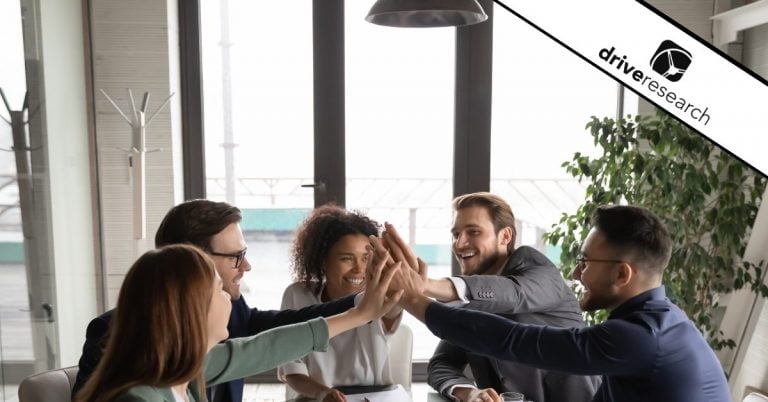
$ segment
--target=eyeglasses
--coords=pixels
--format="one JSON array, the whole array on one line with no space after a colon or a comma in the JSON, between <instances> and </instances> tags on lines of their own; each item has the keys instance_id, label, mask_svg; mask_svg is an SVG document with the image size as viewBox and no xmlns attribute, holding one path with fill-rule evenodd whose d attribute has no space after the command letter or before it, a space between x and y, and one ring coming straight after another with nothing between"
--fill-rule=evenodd
<instances>
[{"instance_id":1,"label":"eyeglasses","mask_svg":"<svg viewBox=\"0 0 768 402\"><path fill-rule=\"evenodd\" d=\"M235 258L235 264L234 269L239 269L244 261L247 249L245 249L238 253L220 253L212 251L207 252L211 255L223 257Z\"/></svg>"},{"instance_id":2,"label":"eyeglasses","mask_svg":"<svg viewBox=\"0 0 768 402\"><path fill-rule=\"evenodd\" d=\"M618 263L622 263L626 262L622 260L608 259L594 259L586 258L582 255L579 255L576 259L577 262L576 267L579 269L583 269L588 262L599 262Z\"/></svg>"}]
</instances>

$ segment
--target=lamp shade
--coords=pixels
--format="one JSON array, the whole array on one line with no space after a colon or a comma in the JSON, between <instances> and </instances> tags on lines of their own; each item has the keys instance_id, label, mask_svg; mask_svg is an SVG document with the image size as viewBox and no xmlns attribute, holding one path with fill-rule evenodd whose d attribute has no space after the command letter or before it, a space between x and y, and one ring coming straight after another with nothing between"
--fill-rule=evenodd
<instances>
[{"instance_id":1,"label":"lamp shade","mask_svg":"<svg viewBox=\"0 0 768 402\"><path fill-rule=\"evenodd\" d=\"M377 0L370 10L365 19L369 22L380 25L399 27L440 27L469 25L485 21L488 17L483 10L477 0Z\"/></svg>"}]
</instances>

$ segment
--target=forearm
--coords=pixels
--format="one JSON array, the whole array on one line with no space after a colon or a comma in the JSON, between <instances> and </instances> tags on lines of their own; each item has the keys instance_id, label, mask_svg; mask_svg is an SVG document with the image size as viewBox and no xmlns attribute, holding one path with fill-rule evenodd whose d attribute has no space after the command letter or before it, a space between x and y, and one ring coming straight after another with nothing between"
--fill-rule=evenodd
<instances>
[{"instance_id":1,"label":"forearm","mask_svg":"<svg viewBox=\"0 0 768 402\"><path fill-rule=\"evenodd\" d=\"M305 374L289 374L285 376L285 383L288 385L299 394L313 398L319 398L325 393L330 390L330 388L318 382Z\"/></svg>"},{"instance_id":2,"label":"forearm","mask_svg":"<svg viewBox=\"0 0 768 402\"><path fill-rule=\"evenodd\" d=\"M215 345L206 356L205 371L205 377L207 385L212 385L255 374L284 364L301 357L312 351L325 351L328 346L329 337L327 324L324 319L319 318L303 323L290 325L272 329L251 337L233 338L223 343Z\"/></svg>"},{"instance_id":3,"label":"forearm","mask_svg":"<svg viewBox=\"0 0 768 402\"><path fill-rule=\"evenodd\" d=\"M465 376L464 371L468 365L467 353L462 349L447 341L441 340L438 344L433 354L428 363L427 370L428 375L427 380L428 384L444 396L448 397L452 396L453 388L459 386L474 388L474 382Z\"/></svg>"},{"instance_id":4,"label":"forearm","mask_svg":"<svg viewBox=\"0 0 768 402\"><path fill-rule=\"evenodd\" d=\"M400 306L404 308L407 312L423 323L425 323L426 310L430 303L434 302L426 296L422 295L412 295L406 296L404 295L400 302Z\"/></svg>"},{"instance_id":5,"label":"forearm","mask_svg":"<svg viewBox=\"0 0 768 402\"><path fill-rule=\"evenodd\" d=\"M452 301L460 298L459 297L453 284L450 280L446 278L440 279L428 279L425 290L425 295L442 302Z\"/></svg>"},{"instance_id":6,"label":"forearm","mask_svg":"<svg viewBox=\"0 0 768 402\"><path fill-rule=\"evenodd\" d=\"M370 321L364 317L356 307L344 312L330 317L326 319L328 325L329 339L339 334L365 324Z\"/></svg>"},{"instance_id":7,"label":"forearm","mask_svg":"<svg viewBox=\"0 0 768 402\"><path fill-rule=\"evenodd\" d=\"M521 324L492 314L464 309L451 308L436 303L428 306L426 314L428 318L425 322L430 330L437 336L469 351L503 360L510 360L541 369L553 370L583 375L605 374L626 375L649 369L654 351L657 347L657 338L637 324L620 320L611 320L589 328L559 328L528 324Z\"/></svg>"},{"instance_id":8,"label":"forearm","mask_svg":"<svg viewBox=\"0 0 768 402\"><path fill-rule=\"evenodd\" d=\"M249 336L269 329L291 324L303 322L318 317L329 317L344 312L354 306L354 302L355 296L349 296L326 303L313 305L295 309L267 310L261 311L257 309L251 309L249 320Z\"/></svg>"}]
</instances>

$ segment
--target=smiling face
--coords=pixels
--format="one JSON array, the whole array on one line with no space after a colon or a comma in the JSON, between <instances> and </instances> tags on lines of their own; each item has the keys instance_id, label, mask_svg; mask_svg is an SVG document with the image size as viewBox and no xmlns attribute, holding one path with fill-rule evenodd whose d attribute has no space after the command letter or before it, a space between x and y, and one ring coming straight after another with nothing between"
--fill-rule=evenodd
<instances>
[{"instance_id":1,"label":"smiling face","mask_svg":"<svg viewBox=\"0 0 768 402\"><path fill-rule=\"evenodd\" d=\"M366 247L369 243L368 236L361 234L350 234L342 237L332 246L324 260L325 282L325 292L329 299L336 299L362 291L365 287L365 279L366 267L369 256Z\"/></svg>"},{"instance_id":2,"label":"smiling face","mask_svg":"<svg viewBox=\"0 0 768 402\"><path fill-rule=\"evenodd\" d=\"M221 277L217 274L213 284L213 290L208 313L208 338L209 348L217 343L228 338L228 334L227 325L229 321L232 306L230 294L225 291L223 287L223 283Z\"/></svg>"},{"instance_id":3,"label":"smiling face","mask_svg":"<svg viewBox=\"0 0 768 402\"><path fill-rule=\"evenodd\" d=\"M504 263L508 255L508 245L512 240L512 232L510 228L504 228L496 233L491 217L486 208L479 206L469 206L458 210L455 215L453 225L451 230L453 239L453 251L460 265L462 274L467 275L493 274L497 272Z\"/></svg>"},{"instance_id":4,"label":"smiling face","mask_svg":"<svg viewBox=\"0 0 768 402\"><path fill-rule=\"evenodd\" d=\"M240 286L240 282L245 272L250 271L251 267L246 256L239 267L235 269L236 263L236 257L216 255L210 255L216 265L216 269L220 276L223 283L223 289L230 294L233 300L237 300L241 297ZM239 253L246 249L247 245L242 234L239 224L234 223L229 225L223 230L215 235L211 239L211 251L220 254L230 254L234 255Z\"/></svg>"},{"instance_id":5,"label":"smiling face","mask_svg":"<svg viewBox=\"0 0 768 402\"><path fill-rule=\"evenodd\" d=\"M597 261L588 261L577 265L573 273L573 279L580 281L584 288L583 292L579 301L582 311L592 311L602 309L613 309L621 303L622 299L619 293L620 289L616 284L619 262ZM613 253L603 234L593 228L589 233L582 247L582 254L585 259L602 260L619 260Z\"/></svg>"}]
</instances>

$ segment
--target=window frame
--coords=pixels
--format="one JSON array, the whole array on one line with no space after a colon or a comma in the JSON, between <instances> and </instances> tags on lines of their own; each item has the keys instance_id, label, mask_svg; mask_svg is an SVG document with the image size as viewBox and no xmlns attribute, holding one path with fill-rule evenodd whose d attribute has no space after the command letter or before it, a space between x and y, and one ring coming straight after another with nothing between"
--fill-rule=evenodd
<instances>
[{"instance_id":1,"label":"window frame","mask_svg":"<svg viewBox=\"0 0 768 402\"><path fill-rule=\"evenodd\" d=\"M484 23L456 28L453 192L454 196L476 191L488 191L490 186L490 164L493 9L493 0L478 0L488 16ZM346 199L345 134L344 0L313 0L313 34L314 104L315 206L332 201L344 207ZM181 69L182 147L184 186L184 196L186 200L205 197L204 115L202 81L200 0L179 0L179 24ZM413 382L427 382L427 361L417 360L412 363ZM277 382L276 369L247 378L248 383L264 383ZM453 260L452 271L456 275L459 271L457 263Z\"/></svg>"}]
</instances>

